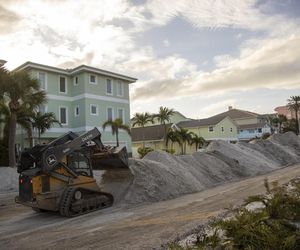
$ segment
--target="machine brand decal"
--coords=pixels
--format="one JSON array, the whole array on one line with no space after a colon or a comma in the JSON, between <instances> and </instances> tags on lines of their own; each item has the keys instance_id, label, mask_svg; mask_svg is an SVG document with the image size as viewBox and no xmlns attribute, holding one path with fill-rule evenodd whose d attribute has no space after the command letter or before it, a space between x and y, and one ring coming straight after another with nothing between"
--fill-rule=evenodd
<instances>
[{"instance_id":1,"label":"machine brand decal","mask_svg":"<svg viewBox=\"0 0 300 250\"><path fill-rule=\"evenodd\" d=\"M46 160L46 161L48 165L49 166L50 166L54 165L57 161L56 157L54 156L56 155L49 155Z\"/></svg>"},{"instance_id":2,"label":"machine brand decal","mask_svg":"<svg viewBox=\"0 0 300 250\"><path fill-rule=\"evenodd\" d=\"M88 135L82 138L82 142L88 141L89 140L93 138L93 135L91 134Z\"/></svg>"},{"instance_id":3,"label":"machine brand decal","mask_svg":"<svg viewBox=\"0 0 300 250\"><path fill-rule=\"evenodd\" d=\"M70 148L67 148L63 150L63 153L68 153L66 152L70 151Z\"/></svg>"}]
</instances>

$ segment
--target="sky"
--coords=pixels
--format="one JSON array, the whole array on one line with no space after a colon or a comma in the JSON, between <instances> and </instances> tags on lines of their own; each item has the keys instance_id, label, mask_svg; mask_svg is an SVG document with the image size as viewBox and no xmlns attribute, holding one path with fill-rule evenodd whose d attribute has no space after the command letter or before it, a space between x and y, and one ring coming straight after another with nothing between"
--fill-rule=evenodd
<instances>
[{"instance_id":1,"label":"sky","mask_svg":"<svg viewBox=\"0 0 300 250\"><path fill-rule=\"evenodd\" d=\"M84 64L138 78L137 82L130 85L131 114L138 112L157 112L160 106L172 108L191 118L205 118L227 110L228 106L260 113L273 113L275 107L285 105L290 95L300 95L300 0L294 0L129 0L0 0L0 58L7 61L6 67L11 70L27 61L65 68L69 68Z\"/></svg>"}]
</instances>

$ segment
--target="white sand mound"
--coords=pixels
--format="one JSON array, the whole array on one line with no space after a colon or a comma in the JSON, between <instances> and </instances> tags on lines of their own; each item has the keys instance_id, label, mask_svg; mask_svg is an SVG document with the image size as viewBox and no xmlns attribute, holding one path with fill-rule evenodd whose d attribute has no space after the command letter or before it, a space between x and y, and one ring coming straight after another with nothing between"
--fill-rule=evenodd
<instances>
[{"instance_id":1,"label":"white sand mound","mask_svg":"<svg viewBox=\"0 0 300 250\"><path fill-rule=\"evenodd\" d=\"M294 133L285 133L287 134L273 135L267 140L256 140L249 143L242 143L232 144L222 141L215 141L211 143L205 152L197 152L191 155L175 156L162 151L151 152L141 160L135 159L130 159L130 168L119 171L110 170L112 171L100 172L94 171L95 176L103 191L114 194L116 204L128 205L139 204L171 199L181 195L200 191L205 189L211 187L250 176L262 174L288 165L300 163L300 140ZM4 167L0 167L0 192L7 191L18 191L18 175L15 169Z\"/></svg>"},{"instance_id":2,"label":"white sand mound","mask_svg":"<svg viewBox=\"0 0 300 250\"><path fill-rule=\"evenodd\" d=\"M134 177L132 184L129 188L127 194L126 194L122 203L128 203L126 204L136 203L151 202L170 199L186 193L196 192L204 189L204 186L194 177L190 171L186 171L186 165L178 164L174 156L170 155L165 152L153 152L146 157L149 159L137 160L131 160L130 165L131 172L133 173ZM164 162L159 162L154 160L150 160L150 158L157 158Z\"/></svg>"},{"instance_id":3,"label":"white sand mound","mask_svg":"<svg viewBox=\"0 0 300 250\"><path fill-rule=\"evenodd\" d=\"M17 173L17 169L15 169L8 167L0 167L0 192L11 191L17 191L18 189L18 180L19 174Z\"/></svg>"},{"instance_id":4,"label":"white sand mound","mask_svg":"<svg viewBox=\"0 0 300 250\"><path fill-rule=\"evenodd\" d=\"M130 163L130 169L134 177L122 202L124 204L131 204L157 201L170 199L185 194L195 192L230 181L238 180L245 177L259 175L292 164L300 163L300 155L296 154L296 150L300 150L300 139L292 133L272 136L269 140L257 140L250 143L242 143L232 144L222 141L213 141L204 153L197 152L192 155L178 156L174 156L162 151L150 152L143 160L132 160Z\"/></svg>"},{"instance_id":5,"label":"white sand mound","mask_svg":"<svg viewBox=\"0 0 300 250\"><path fill-rule=\"evenodd\" d=\"M286 147L287 148L292 152L297 155L300 156L300 140L298 136L292 132L286 132L288 133L280 134L275 134L269 137L268 140L274 143L276 143Z\"/></svg>"}]
</instances>

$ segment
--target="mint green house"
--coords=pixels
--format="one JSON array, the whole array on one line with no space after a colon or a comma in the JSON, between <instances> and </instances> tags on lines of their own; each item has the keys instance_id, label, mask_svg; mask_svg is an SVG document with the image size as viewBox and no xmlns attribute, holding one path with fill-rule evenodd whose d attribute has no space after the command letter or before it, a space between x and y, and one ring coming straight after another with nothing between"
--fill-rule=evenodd
<instances>
[{"instance_id":1,"label":"mint green house","mask_svg":"<svg viewBox=\"0 0 300 250\"><path fill-rule=\"evenodd\" d=\"M26 62L14 70L29 70L33 77L39 80L41 88L46 91L48 99L48 103L40 107L40 112L53 112L61 123L62 127L56 125L42 135L42 142L46 142L55 138L69 131L78 133L82 133L96 127L101 131L103 143L107 145L116 145L115 137L108 126L103 132L102 124L109 119L121 118L125 124L130 124L130 114L129 85L138 79L127 76L84 65L71 69L63 69L35 63L31 62ZM119 137L121 146L123 145L127 147L128 152L131 152L131 138L126 132L120 131ZM29 143L23 131L17 133L17 142L21 148L26 147ZM34 133L36 139L36 130Z\"/></svg>"}]
</instances>

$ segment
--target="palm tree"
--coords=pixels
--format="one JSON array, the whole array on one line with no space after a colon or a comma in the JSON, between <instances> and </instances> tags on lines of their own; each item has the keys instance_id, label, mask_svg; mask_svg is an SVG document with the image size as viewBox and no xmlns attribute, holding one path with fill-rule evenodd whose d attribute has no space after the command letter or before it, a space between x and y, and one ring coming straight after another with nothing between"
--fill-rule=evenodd
<instances>
[{"instance_id":1,"label":"palm tree","mask_svg":"<svg viewBox=\"0 0 300 250\"><path fill-rule=\"evenodd\" d=\"M153 123L153 117L150 113L146 112L144 113L135 113L134 117L131 119L132 123L132 127L139 126L143 128L144 128L146 124L150 122ZM145 136L143 132L143 148L145 148Z\"/></svg>"},{"instance_id":2,"label":"palm tree","mask_svg":"<svg viewBox=\"0 0 300 250\"><path fill-rule=\"evenodd\" d=\"M32 78L30 74L26 71L9 72L5 70L1 69L0 86L0 99L9 109L10 116L9 119L9 146L8 144L9 152L9 166L14 167L16 166L15 150L16 128L17 120L21 110L28 110L28 111L36 109L40 105L46 102L46 95L44 91L39 90L39 83L37 79Z\"/></svg>"},{"instance_id":3,"label":"palm tree","mask_svg":"<svg viewBox=\"0 0 300 250\"><path fill-rule=\"evenodd\" d=\"M173 143L176 142L180 145L180 141L178 135L178 133L171 128L169 128L169 129L166 136L166 145L168 148L168 144L170 140L171 142L171 148L173 148Z\"/></svg>"},{"instance_id":4,"label":"palm tree","mask_svg":"<svg viewBox=\"0 0 300 250\"><path fill-rule=\"evenodd\" d=\"M38 131L38 139L40 143L41 134L45 133L47 129L48 130L49 129L56 123L62 126L61 124L56 118L55 114L52 112L40 113L42 112L36 112L32 117L32 127L37 129Z\"/></svg>"},{"instance_id":5,"label":"palm tree","mask_svg":"<svg viewBox=\"0 0 300 250\"><path fill-rule=\"evenodd\" d=\"M285 115L279 114L277 118L278 127L279 129L279 133L282 133L282 125L287 122L287 117Z\"/></svg>"},{"instance_id":6,"label":"palm tree","mask_svg":"<svg viewBox=\"0 0 300 250\"><path fill-rule=\"evenodd\" d=\"M186 144L191 142L192 136L194 134L193 132L189 132L187 129L181 128L179 129L181 130L176 131L177 134L179 139L181 148L181 152L182 154L186 154Z\"/></svg>"},{"instance_id":7,"label":"palm tree","mask_svg":"<svg viewBox=\"0 0 300 250\"><path fill-rule=\"evenodd\" d=\"M22 128L26 130L28 139L29 139L30 147L32 147L32 126L30 117L32 117L33 113L33 111L23 106L22 107L22 108L18 110L17 115L17 124L19 124ZM8 143L9 125L11 115L9 107L2 101L0 101L0 113L1 115L0 120L1 128L3 131L4 137L7 139L3 140Z\"/></svg>"},{"instance_id":8,"label":"palm tree","mask_svg":"<svg viewBox=\"0 0 300 250\"><path fill-rule=\"evenodd\" d=\"M175 114L175 110L174 109L170 109L166 107L163 107L161 106L158 113L153 115L153 118L157 118L157 119L160 123L160 124L164 125L165 134L164 135L164 140L166 143L166 147L167 145L166 139L167 133L166 121L167 122L171 122L171 117Z\"/></svg>"},{"instance_id":9,"label":"palm tree","mask_svg":"<svg viewBox=\"0 0 300 250\"><path fill-rule=\"evenodd\" d=\"M297 135L299 135L300 128L299 125L299 120L298 113L300 110L300 96L291 96L288 100L288 107L290 110L295 112L295 115L297 127Z\"/></svg>"},{"instance_id":10,"label":"palm tree","mask_svg":"<svg viewBox=\"0 0 300 250\"><path fill-rule=\"evenodd\" d=\"M119 139L118 134L119 136L119 131L120 129L126 131L130 136L130 127L127 125L123 124L123 121L120 119L118 118L113 121L111 120L106 121L102 126L104 131L106 127L109 126L112 128L112 132L113 136L115 133L116 137L117 147L119 147Z\"/></svg>"},{"instance_id":11,"label":"palm tree","mask_svg":"<svg viewBox=\"0 0 300 250\"><path fill-rule=\"evenodd\" d=\"M195 144L196 150L197 151L200 145L202 147L205 143L205 139L203 137L196 135L198 134L193 133L192 137L190 141L190 145Z\"/></svg>"}]
</instances>

